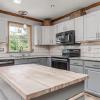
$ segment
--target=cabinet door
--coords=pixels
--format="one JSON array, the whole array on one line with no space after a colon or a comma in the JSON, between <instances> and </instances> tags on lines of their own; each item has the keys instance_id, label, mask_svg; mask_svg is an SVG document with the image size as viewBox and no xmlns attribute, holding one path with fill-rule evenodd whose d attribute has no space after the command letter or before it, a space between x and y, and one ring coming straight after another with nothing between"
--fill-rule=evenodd
<instances>
[{"instance_id":1,"label":"cabinet door","mask_svg":"<svg viewBox=\"0 0 100 100\"><path fill-rule=\"evenodd\" d=\"M52 45L56 45L56 37L57 31L57 27L58 26L54 25L52 27L52 33L50 34L52 39Z\"/></svg>"},{"instance_id":2,"label":"cabinet door","mask_svg":"<svg viewBox=\"0 0 100 100\"><path fill-rule=\"evenodd\" d=\"M39 64L45 66L47 66L47 58L43 57L45 58L39 58Z\"/></svg>"},{"instance_id":3,"label":"cabinet door","mask_svg":"<svg viewBox=\"0 0 100 100\"><path fill-rule=\"evenodd\" d=\"M32 42L36 45L41 45L42 43L42 27L40 26L35 26L34 28L34 32L32 36L33 36L32 40L34 40Z\"/></svg>"},{"instance_id":4,"label":"cabinet door","mask_svg":"<svg viewBox=\"0 0 100 100\"><path fill-rule=\"evenodd\" d=\"M67 31L74 30L75 30L75 20L74 19L66 21L66 26L67 24L66 28L67 26Z\"/></svg>"},{"instance_id":5,"label":"cabinet door","mask_svg":"<svg viewBox=\"0 0 100 100\"><path fill-rule=\"evenodd\" d=\"M51 32L51 26L42 26L42 45L51 45L51 35L52 37Z\"/></svg>"},{"instance_id":6,"label":"cabinet door","mask_svg":"<svg viewBox=\"0 0 100 100\"><path fill-rule=\"evenodd\" d=\"M97 13L93 13L86 15L84 18L84 39L87 40L96 40L97 39L98 31L98 22Z\"/></svg>"},{"instance_id":7,"label":"cabinet door","mask_svg":"<svg viewBox=\"0 0 100 100\"><path fill-rule=\"evenodd\" d=\"M82 66L70 65L70 71L72 71L78 73L83 73L83 67Z\"/></svg>"},{"instance_id":8,"label":"cabinet door","mask_svg":"<svg viewBox=\"0 0 100 100\"><path fill-rule=\"evenodd\" d=\"M83 41L83 31L84 33L83 26L83 16L81 17L75 18L75 35L76 39L75 37L76 41L77 42Z\"/></svg>"},{"instance_id":9,"label":"cabinet door","mask_svg":"<svg viewBox=\"0 0 100 100\"><path fill-rule=\"evenodd\" d=\"M100 68L99 70L97 69L89 68L85 68L85 73L88 74L89 78L87 79L85 83L86 83L85 86L86 91L88 91L92 93L96 94L100 96L100 83L99 85L100 81L100 70L99 72Z\"/></svg>"},{"instance_id":10,"label":"cabinet door","mask_svg":"<svg viewBox=\"0 0 100 100\"><path fill-rule=\"evenodd\" d=\"M3 42L7 42L7 23L6 19L2 18L0 18L0 42L2 43Z\"/></svg>"},{"instance_id":11,"label":"cabinet door","mask_svg":"<svg viewBox=\"0 0 100 100\"><path fill-rule=\"evenodd\" d=\"M15 63L15 65L25 64L29 64L29 59L16 59L14 63Z\"/></svg>"},{"instance_id":12,"label":"cabinet door","mask_svg":"<svg viewBox=\"0 0 100 100\"><path fill-rule=\"evenodd\" d=\"M51 67L51 57L49 58L47 58L47 66L50 67Z\"/></svg>"},{"instance_id":13,"label":"cabinet door","mask_svg":"<svg viewBox=\"0 0 100 100\"><path fill-rule=\"evenodd\" d=\"M60 33L64 31L63 28L63 24L64 26L63 22L58 24L57 25L57 33Z\"/></svg>"}]
</instances>

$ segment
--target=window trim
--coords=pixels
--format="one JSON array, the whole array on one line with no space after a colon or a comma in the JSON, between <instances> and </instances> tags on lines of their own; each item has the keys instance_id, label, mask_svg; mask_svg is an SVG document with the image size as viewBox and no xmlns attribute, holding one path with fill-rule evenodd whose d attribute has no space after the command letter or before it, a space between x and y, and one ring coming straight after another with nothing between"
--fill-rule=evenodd
<instances>
[{"instance_id":1,"label":"window trim","mask_svg":"<svg viewBox=\"0 0 100 100\"><path fill-rule=\"evenodd\" d=\"M32 25L28 25L28 24L26 25L30 27L30 51L17 52L10 52L9 49L9 27L10 23L18 24L23 25L26 23L13 22L14 21L8 21L8 38L7 49L7 53L32 53Z\"/></svg>"}]
</instances>

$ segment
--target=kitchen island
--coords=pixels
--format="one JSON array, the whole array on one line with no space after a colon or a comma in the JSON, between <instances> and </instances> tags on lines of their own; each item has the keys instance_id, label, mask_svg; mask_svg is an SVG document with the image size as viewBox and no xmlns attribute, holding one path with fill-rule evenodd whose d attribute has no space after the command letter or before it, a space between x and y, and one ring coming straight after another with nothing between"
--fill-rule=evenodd
<instances>
[{"instance_id":1,"label":"kitchen island","mask_svg":"<svg viewBox=\"0 0 100 100\"><path fill-rule=\"evenodd\" d=\"M81 74L76 73L64 70L57 69L40 65L32 64L26 64L22 65L17 65L4 67L0 68L0 77L1 75L0 84L0 94L3 99L0 99L1 100L67 100L72 97L80 93L84 92L84 82L87 77L87 75Z\"/></svg>"}]
</instances>

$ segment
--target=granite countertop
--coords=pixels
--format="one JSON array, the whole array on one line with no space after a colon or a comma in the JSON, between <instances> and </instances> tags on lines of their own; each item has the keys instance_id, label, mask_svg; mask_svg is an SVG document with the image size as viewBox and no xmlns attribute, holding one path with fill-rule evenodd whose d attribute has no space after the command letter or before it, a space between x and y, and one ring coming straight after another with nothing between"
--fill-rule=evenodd
<instances>
[{"instance_id":1,"label":"granite countertop","mask_svg":"<svg viewBox=\"0 0 100 100\"><path fill-rule=\"evenodd\" d=\"M100 61L100 58L92 57L73 57L69 59L72 60L78 60L91 61Z\"/></svg>"},{"instance_id":2,"label":"granite countertop","mask_svg":"<svg viewBox=\"0 0 100 100\"><path fill-rule=\"evenodd\" d=\"M3 60L8 59L6 60L13 59L11 60L16 59L24 59L31 58L44 57L50 57L52 56L42 55L34 55L32 56L19 56L11 57L13 56L5 57L0 57L0 60Z\"/></svg>"},{"instance_id":3,"label":"granite countertop","mask_svg":"<svg viewBox=\"0 0 100 100\"><path fill-rule=\"evenodd\" d=\"M53 57L62 57L60 56L51 56L47 55L49 56L45 55L33 55L29 56L16 56L14 57L10 56L4 57L0 57L0 60L6 60L4 59L8 60L13 59L11 60L24 59L33 58L44 57L48 57L46 58ZM100 61L100 58L98 57L99 58L95 57L72 57L68 59L76 60L80 60L93 61Z\"/></svg>"},{"instance_id":4,"label":"granite countertop","mask_svg":"<svg viewBox=\"0 0 100 100\"><path fill-rule=\"evenodd\" d=\"M32 64L29 64L25 65L14 65L13 67L9 66L0 68L0 74L2 79L6 82L14 89L26 100L31 100L29 99L44 95L45 94L50 93L57 90L67 87L71 85L73 85L83 81L87 78L87 75L83 74L76 73L64 70L58 69L53 68L40 65Z\"/></svg>"}]
</instances>

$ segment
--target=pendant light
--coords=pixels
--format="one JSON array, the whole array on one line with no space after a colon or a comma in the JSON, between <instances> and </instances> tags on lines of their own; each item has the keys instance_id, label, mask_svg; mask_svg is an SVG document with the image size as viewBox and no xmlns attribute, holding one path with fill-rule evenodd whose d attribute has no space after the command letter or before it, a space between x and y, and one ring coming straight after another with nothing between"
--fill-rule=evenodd
<instances>
[{"instance_id":1,"label":"pendant light","mask_svg":"<svg viewBox=\"0 0 100 100\"><path fill-rule=\"evenodd\" d=\"M22 16L25 16L29 13L26 11L21 11L23 10L19 11L18 10L18 14ZM23 28L26 32L27 28L27 24L24 24L23 27Z\"/></svg>"},{"instance_id":2,"label":"pendant light","mask_svg":"<svg viewBox=\"0 0 100 100\"><path fill-rule=\"evenodd\" d=\"M24 30L28 29L27 28L27 24L24 24L23 27Z\"/></svg>"}]
</instances>

